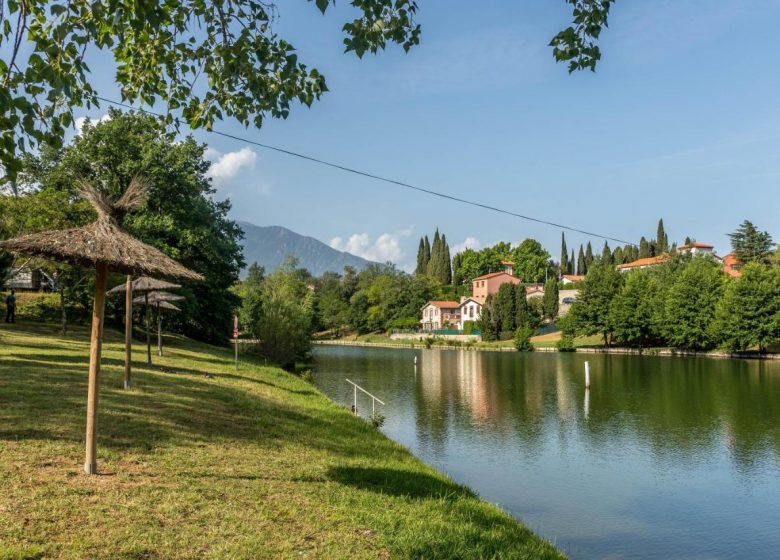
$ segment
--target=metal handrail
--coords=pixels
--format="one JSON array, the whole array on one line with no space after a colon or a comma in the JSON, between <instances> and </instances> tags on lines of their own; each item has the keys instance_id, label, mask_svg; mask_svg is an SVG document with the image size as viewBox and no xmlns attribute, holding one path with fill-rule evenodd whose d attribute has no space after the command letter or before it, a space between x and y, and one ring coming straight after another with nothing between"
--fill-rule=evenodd
<instances>
[{"instance_id":1,"label":"metal handrail","mask_svg":"<svg viewBox=\"0 0 780 560\"><path fill-rule=\"evenodd\" d=\"M353 386L354 390L353 407L353 412L356 416L358 414L357 403L357 391L359 390L372 398L372 417L375 413L375 403L378 402L383 405L386 405L383 401L355 383L348 379L344 379Z\"/></svg>"}]
</instances>

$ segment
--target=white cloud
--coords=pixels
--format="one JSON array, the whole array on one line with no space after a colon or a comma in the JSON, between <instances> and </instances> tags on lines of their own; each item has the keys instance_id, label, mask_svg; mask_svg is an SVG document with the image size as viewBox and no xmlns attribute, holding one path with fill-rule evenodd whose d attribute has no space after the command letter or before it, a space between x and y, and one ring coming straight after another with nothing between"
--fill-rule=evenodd
<instances>
[{"instance_id":1,"label":"white cloud","mask_svg":"<svg viewBox=\"0 0 780 560\"><path fill-rule=\"evenodd\" d=\"M84 116L78 117L74 120L76 135L80 135L82 131L84 124L88 118L93 126L101 122L106 121L110 119L110 114L105 114L97 118L88 117Z\"/></svg>"},{"instance_id":2,"label":"white cloud","mask_svg":"<svg viewBox=\"0 0 780 560\"><path fill-rule=\"evenodd\" d=\"M223 186L235 177L240 172L245 169L254 169L257 158L256 152L248 147L245 147L237 151L223 154L211 148L207 148L204 157L212 162L208 175L217 186Z\"/></svg>"},{"instance_id":3,"label":"white cloud","mask_svg":"<svg viewBox=\"0 0 780 560\"><path fill-rule=\"evenodd\" d=\"M348 252L372 261L383 263L389 261L397 263L403 260L405 254L400 245L400 238L410 235L407 229L399 233L384 233L377 237L373 242L368 233L353 234L346 240L341 237L336 237L331 240L330 246L335 249Z\"/></svg>"},{"instance_id":4,"label":"white cloud","mask_svg":"<svg viewBox=\"0 0 780 560\"><path fill-rule=\"evenodd\" d=\"M462 252L467 249L472 249L477 250L481 248L482 244L478 238L472 237L467 237L463 242L458 244L453 247L451 251L452 255Z\"/></svg>"}]
</instances>

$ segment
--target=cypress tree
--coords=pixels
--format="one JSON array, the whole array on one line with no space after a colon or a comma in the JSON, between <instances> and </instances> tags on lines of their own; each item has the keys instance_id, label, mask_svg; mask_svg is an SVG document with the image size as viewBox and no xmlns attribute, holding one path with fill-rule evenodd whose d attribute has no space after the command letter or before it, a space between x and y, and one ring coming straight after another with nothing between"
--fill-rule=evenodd
<instances>
[{"instance_id":1,"label":"cypress tree","mask_svg":"<svg viewBox=\"0 0 780 560\"><path fill-rule=\"evenodd\" d=\"M651 256L650 249L650 245L644 236L640 239L638 259L646 258Z\"/></svg>"},{"instance_id":2,"label":"cypress tree","mask_svg":"<svg viewBox=\"0 0 780 560\"><path fill-rule=\"evenodd\" d=\"M446 241L446 236L442 235L441 243L442 247L442 264L441 262L442 274L441 279L442 283L447 284L452 283L452 265L450 249Z\"/></svg>"},{"instance_id":3,"label":"cypress tree","mask_svg":"<svg viewBox=\"0 0 780 560\"><path fill-rule=\"evenodd\" d=\"M440 249L441 241L439 232L437 227L431 248L431 254L427 272L430 277L435 278L439 278L440 254L441 250Z\"/></svg>"},{"instance_id":4,"label":"cypress tree","mask_svg":"<svg viewBox=\"0 0 780 560\"><path fill-rule=\"evenodd\" d=\"M424 245L423 264L421 274L427 275L429 269L431 257L431 246L427 234L424 238Z\"/></svg>"},{"instance_id":5,"label":"cypress tree","mask_svg":"<svg viewBox=\"0 0 780 560\"><path fill-rule=\"evenodd\" d=\"M602 258L605 262L609 262L612 263L613 261L612 256L612 252L607 241L605 240L604 246L602 252Z\"/></svg>"},{"instance_id":6,"label":"cypress tree","mask_svg":"<svg viewBox=\"0 0 780 560\"><path fill-rule=\"evenodd\" d=\"M574 249L572 249L570 259L568 262L568 268L567 273L572 275L576 274L576 261L575 256Z\"/></svg>"},{"instance_id":7,"label":"cypress tree","mask_svg":"<svg viewBox=\"0 0 780 560\"><path fill-rule=\"evenodd\" d=\"M462 253L457 253L452 260L452 282L453 286L459 286L462 282L461 272L462 262Z\"/></svg>"},{"instance_id":8,"label":"cypress tree","mask_svg":"<svg viewBox=\"0 0 780 560\"><path fill-rule=\"evenodd\" d=\"M424 240L421 236L418 249L417 258L417 263L415 271L415 275L425 275L427 267L425 249L425 245Z\"/></svg>"},{"instance_id":9,"label":"cypress tree","mask_svg":"<svg viewBox=\"0 0 780 560\"><path fill-rule=\"evenodd\" d=\"M586 269L589 269L594 259L594 256L590 240L587 244L585 255L586 265Z\"/></svg>"},{"instance_id":10,"label":"cypress tree","mask_svg":"<svg viewBox=\"0 0 780 560\"><path fill-rule=\"evenodd\" d=\"M692 243L692 240L688 235L685 239L685 245L688 245Z\"/></svg>"},{"instance_id":11,"label":"cypress tree","mask_svg":"<svg viewBox=\"0 0 780 560\"><path fill-rule=\"evenodd\" d=\"M664 226L663 219L660 219L658 223L657 229L656 244L656 254L661 255L659 254L667 253L669 249L668 244L668 238L665 232Z\"/></svg>"},{"instance_id":12,"label":"cypress tree","mask_svg":"<svg viewBox=\"0 0 780 560\"><path fill-rule=\"evenodd\" d=\"M622 247L618 246L614 251L612 256L612 260L613 264L619 265L624 263L624 252Z\"/></svg>"},{"instance_id":13,"label":"cypress tree","mask_svg":"<svg viewBox=\"0 0 780 560\"><path fill-rule=\"evenodd\" d=\"M515 328L526 327L535 328L530 308L527 301L525 288L521 285L517 285L515 288Z\"/></svg>"},{"instance_id":14,"label":"cypress tree","mask_svg":"<svg viewBox=\"0 0 780 560\"><path fill-rule=\"evenodd\" d=\"M510 338L516 328L515 320L516 322L515 303L516 295L515 290L516 286L511 283L505 283L500 286L496 298L496 308L498 319L499 329L499 335L502 340Z\"/></svg>"},{"instance_id":15,"label":"cypress tree","mask_svg":"<svg viewBox=\"0 0 780 560\"><path fill-rule=\"evenodd\" d=\"M560 261L560 276L567 273L569 268L568 261L568 251L565 238L565 234L562 232L561 254Z\"/></svg>"},{"instance_id":16,"label":"cypress tree","mask_svg":"<svg viewBox=\"0 0 780 560\"><path fill-rule=\"evenodd\" d=\"M546 282L544 290L545 290L543 297L543 310L545 317L551 321L555 320L558 314L559 308L559 289L557 280L551 278Z\"/></svg>"},{"instance_id":17,"label":"cypress tree","mask_svg":"<svg viewBox=\"0 0 780 560\"><path fill-rule=\"evenodd\" d=\"M579 253L577 261L577 275L587 275L587 264L584 253L582 243L579 248Z\"/></svg>"}]
</instances>

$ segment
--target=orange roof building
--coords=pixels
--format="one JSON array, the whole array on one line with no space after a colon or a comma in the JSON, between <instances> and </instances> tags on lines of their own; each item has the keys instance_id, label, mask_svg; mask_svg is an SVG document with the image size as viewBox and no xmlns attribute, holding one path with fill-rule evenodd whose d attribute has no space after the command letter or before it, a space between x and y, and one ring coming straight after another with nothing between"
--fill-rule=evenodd
<instances>
[{"instance_id":1,"label":"orange roof building","mask_svg":"<svg viewBox=\"0 0 780 560\"><path fill-rule=\"evenodd\" d=\"M667 254L663 254L655 257L648 257L636 260L632 262L623 264L617 266L618 270L622 272L627 272L633 270L644 269L659 265L669 261L671 257Z\"/></svg>"},{"instance_id":2,"label":"orange roof building","mask_svg":"<svg viewBox=\"0 0 780 560\"><path fill-rule=\"evenodd\" d=\"M737 257L733 252L723 257L722 262L722 266L724 273L732 277L740 277L743 264Z\"/></svg>"}]
</instances>

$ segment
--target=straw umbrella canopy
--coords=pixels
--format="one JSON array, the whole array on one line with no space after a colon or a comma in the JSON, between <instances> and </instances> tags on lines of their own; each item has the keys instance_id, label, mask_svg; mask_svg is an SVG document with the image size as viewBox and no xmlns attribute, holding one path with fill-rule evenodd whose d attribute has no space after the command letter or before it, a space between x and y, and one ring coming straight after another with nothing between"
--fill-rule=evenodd
<instances>
[{"instance_id":1,"label":"straw umbrella canopy","mask_svg":"<svg viewBox=\"0 0 780 560\"><path fill-rule=\"evenodd\" d=\"M117 286L108 291L109 294L125 293L126 314L125 319L125 373L124 388L129 390L131 383L132 322L132 312L133 292L149 293L151 291L181 288L180 285L145 276L132 280L132 275L128 275L125 283ZM146 301L147 308L145 319L147 351L147 365L152 366L151 350L150 323L148 301Z\"/></svg>"},{"instance_id":2,"label":"straw umbrella canopy","mask_svg":"<svg viewBox=\"0 0 780 560\"><path fill-rule=\"evenodd\" d=\"M163 356L162 333L162 316L159 310L163 309L179 311L179 309L170 303L172 301L180 301L186 298L183 296L161 291L146 292L143 296L136 297L132 302L146 305L147 309L147 316L150 307L155 307L157 312L157 328L158 350L158 356ZM148 328L148 320L147 323L147 344L149 343Z\"/></svg>"},{"instance_id":3,"label":"straw umbrella canopy","mask_svg":"<svg viewBox=\"0 0 780 560\"><path fill-rule=\"evenodd\" d=\"M98 216L96 221L84 227L37 233L0 242L0 248L10 252L25 253L97 270L91 331L86 429L86 455L84 469L87 474L95 474L97 470L96 454L97 416L107 274L109 270L127 274L144 274L149 276L194 281L202 280L201 276L185 267L158 250L136 239L122 229L121 222L126 214L141 207L145 201L149 183L139 178L134 178L122 197L114 201L84 181L80 186L82 194L93 206Z\"/></svg>"}]
</instances>

